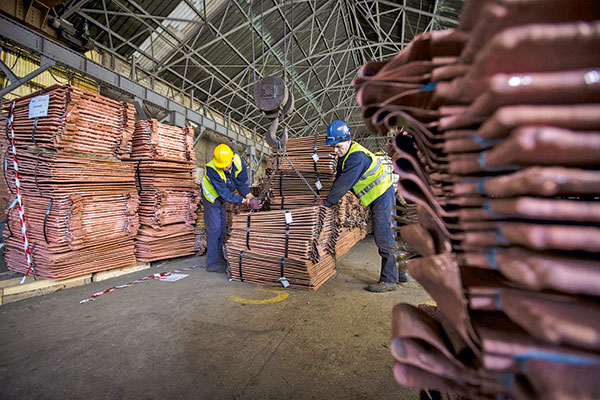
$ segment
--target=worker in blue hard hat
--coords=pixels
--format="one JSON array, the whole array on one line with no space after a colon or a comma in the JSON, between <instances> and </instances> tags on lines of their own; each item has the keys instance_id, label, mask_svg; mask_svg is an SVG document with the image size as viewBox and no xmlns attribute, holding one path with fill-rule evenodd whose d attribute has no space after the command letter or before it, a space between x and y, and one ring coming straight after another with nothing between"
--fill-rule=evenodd
<instances>
[{"instance_id":1,"label":"worker in blue hard hat","mask_svg":"<svg viewBox=\"0 0 600 400\"><path fill-rule=\"evenodd\" d=\"M396 245L391 227L392 223L391 216L392 208L395 203L395 194L391 181L379 159L368 150L359 144L351 140L350 128L344 121L336 120L328 125L325 144L333 147L333 150L338 157L336 177L332 187L323 205L330 207L338 202L351 189L364 206L370 208L373 223L375 240L379 253L382 258L379 283L369 285L366 289L372 292L383 292L392 291L397 288L397 282L405 282L409 279L406 271L399 272L395 266L394 252Z\"/></svg>"},{"instance_id":2,"label":"worker in blue hard hat","mask_svg":"<svg viewBox=\"0 0 600 400\"><path fill-rule=\"evenodd\" d=\"M226 233L226 202L247 204L253 209L259 209L261 204L251 193L248 184L248 176L246 164L238 154L234 154L231 148L225 144L219 144L214 151L214 157L209 163L205 164L204 175L202 181L202 186L204 213L204 221L206 230L207 246L207 271L226 273L226 263L223 253L223 244ZM235 193L236 188L239 194Z\"/></svg>"}]
</instances>

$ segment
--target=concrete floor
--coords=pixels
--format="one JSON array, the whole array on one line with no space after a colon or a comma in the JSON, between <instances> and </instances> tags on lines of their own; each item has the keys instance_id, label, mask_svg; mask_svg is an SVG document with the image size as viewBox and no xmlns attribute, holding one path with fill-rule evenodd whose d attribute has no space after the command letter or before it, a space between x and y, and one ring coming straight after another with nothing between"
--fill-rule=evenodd
<instances>
[{"instance_id":1,"label":"concrete floor","mask_svg":"<svg viewBox=\"0 0 600 400\"><path fill-rule=\"evenodd\" d=\"M417 391L399 386L392 376L393 361L389 351L392 306L401 301L416 304L431 300L424 290L412 280L395 292L380 294L366 293L364 284L378 280L380 260L371 235L338 260L338 273L316 292L286 290L278 293L261 290L269 287L229 281L223 274L208 273L202 268L187 272L189 276L176 282L148 281L100 296L96 301L83 304L79 301L105 289L162 271L170 271L183 266L204 265L204 257L171 260L132 274L5 305L0 307L0 399L281 399L416 399ZM288 297L278 303L244 304L232 300L230 296L260 301L282 294L287 293Z\"/></svg>"}]
</instances>

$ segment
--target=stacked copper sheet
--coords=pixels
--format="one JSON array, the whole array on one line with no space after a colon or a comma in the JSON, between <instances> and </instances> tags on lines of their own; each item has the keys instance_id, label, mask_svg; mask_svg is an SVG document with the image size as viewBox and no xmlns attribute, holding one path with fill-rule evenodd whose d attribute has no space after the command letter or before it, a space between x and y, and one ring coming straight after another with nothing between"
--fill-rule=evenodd
<instances>
[{"instance_id":1,"label":"stacked copper sheet","mask_svg":"<svg viewBox=\"0 0 600 400\"><path fill-rule=\"evenodd\" d=\"M592 0L467 0L458 30L422 34L390 62L366 64L356 84L365 122L372 131L383 133L399 127L406 129L396 137L395 168L399 176L398 193L417 205L419 223L401 227L402 238L415 246L424 257L409 262L409 272L431 295L440 307L431 314L402 303L394 308L392 353L396 360L395 377L404 385L463 395L472 398L600 398L599 296L600 204L597 199L600 183L600 3Z\"/></svg>"},{"instance_id":2,"label":"stacked copper sheet","mask_svg":"<svg viewBox=\"0 0 600 400\"><path fill-rule=\"evenodd\" d=\"M79 153L126 159L130 158L135 118L135 110L132 104L110 99L74 86L66 85L54 85L45 89L20 98L16 99L14 111L15 115L14 126L16 142L19 147L33 146L65 153ZM29 119L29 108L31 100L41 95L49 96L47 116ZM11 103L4 103L4 112L8 111Z\"/></svg>"},{"instance_id":3,"label":"stacked copper sheet","mask_svg":"<svg viewBox=\"0 0 600 400\"><path fill-rule=\"evenodd\" d=\"M190 127L181 128L159 123L156 119L139 120L135 125L135 131L133 139L133 152L136 159L146 158L158 160L195 163L195 155L193 149L194 130Z\"/></svg>"},{"instance_id":4,"label":"stacked copper sheet","mask_svg":"<svg viewBox=\"0 0 600 400\"><path fill-rule=\"evenodd\" d=\"M27 150L20 148L18 152L20 183L29 242L31 246L35 276L51 279L64 279L83 274L127 266L135 264L134 241L139 225L137 211L139 199L135 185L134 167L120 161L78 156L70 156L42 151ZM28 271L21 233L21 226L17 205L9 210L9 227L4 233L7 251L6 258L9 269L24 273ZM5 176L11 192L16 192L12 162L8 162Z\"/></svg>"},{"instance_id":5,"label":"stacked copper sheet","mask_svg":"<svg viewBox=\"0 0 600 400\"><path fill-rule=\"evenodd\" d=\"M333 207L333 215L339 234L335 249L336 257L340 257L348 251L368 234L368 223L370 216L370 209L364 207L358 198L354 194L349 192Z\"/></svg>"},{"instance_id":6,"label":"stacked copper sheet","mask_svg":"<svg viewBox=\"0 0 600 400\"><path fill-rule=\"evenodd\" d=\"M135 144L131 163L136 171L136 182L140 196L140 204L139 211L141 228L136 239L136 256L138 260L151 261L190 255L199 250L199 246L196 246L196 233L197 207L199 202L198 189L193 177L194 165L194 158L190 147L193 131L189 128L182 129L165 125L152 120L137 122L133 140Z\"/></svg>"},{"instance_id":7,"label":"stacked copper sheet","mask_svg":"<svg viewBox=\"0 0 600 400\"><path fill-rule=\"evenodd\" d=\"M268 191L269 204L272 209L291 209L314 205L317 199L315 193L324 199L331 188L335 178L336 160L329 147L324 144L326 135L316 135L312 137L305 137L288 139L285 150L272 149L272 154L269 164L269 179L263 183L263 190Z\"/></svg>"},{"instance_id":8,"label":"stacked copper sheet","mask_svg":"<svg viewBox=\"0 0 600 400\"><path fill-rule=\"evenodd\" d=\"M226 243L226 256L230 270L231 278L238 281L258 283L268 285L286 286L316 290L328 279L336 273L333 257L337 235L332 216L332 210L325 207L312 206L290 210L280 210L238 214L233 217L231 234Z\"/></svg>"},{"instance_id":9,"label":"stacked copper sheet","mask_svg":"<svg viewBox=\"0 0 600 400\"><path fill-rule=\"evenodd\" d=\"M277 149L271 149L271 157L269 161L268 167L273 170L278 169L289 170L296 169L302 171L316 171L335 174L336 168L336 159L330 147L325 144L326 135L316 135L312 137L301 137L289 139L286 143L286 149L287 157L284 157L280 151L278 154Z\"/></svg>"}]
</instances>

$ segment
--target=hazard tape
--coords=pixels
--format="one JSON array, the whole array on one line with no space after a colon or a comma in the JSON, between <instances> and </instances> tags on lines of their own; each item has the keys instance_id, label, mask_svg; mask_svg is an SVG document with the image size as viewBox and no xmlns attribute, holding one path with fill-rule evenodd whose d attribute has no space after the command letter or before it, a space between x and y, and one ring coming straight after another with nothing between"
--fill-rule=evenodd
<instances>
[{"instance_id":1,"label":"hazard tape","mask_svg":"<svg viewBox=\"0 0 600 400\"><path fill-rule=\"evenodd\" d=\"M109 293L115 290L130 287L136 284L142 283L142 282L161 278L172 275L172 274L184 271L196 270L200 266L196 265L191 267L186 267L169 272L156 273L152 275L140 278L130 283L121 285L114 286L103 291L94 294L90 297L86 299L80 301L80 305L81 304L93 301L98 297L104 294Z\"/></svg>"},{"instance_id":2,"label":"hazard tape","mask_svg":"<svg viewBox=\"0 0 600 400\"><path fill-rule=\"evenodd\" d=\"M18 206L22 237L23 241L23 246L26 257L26 262L28 268L20 283L24 283L26 277L28 276L29 272L34 272L31 250L29 244L26 225L25 221L23 204L22 200L20 179L16 148L15 144L14 125L14 111L15 101L13 101L10 107L9 116L7 123L10 131L11 145L13 156L13 165L16 190L16 198Z\"/></svg>"}]
</instances>

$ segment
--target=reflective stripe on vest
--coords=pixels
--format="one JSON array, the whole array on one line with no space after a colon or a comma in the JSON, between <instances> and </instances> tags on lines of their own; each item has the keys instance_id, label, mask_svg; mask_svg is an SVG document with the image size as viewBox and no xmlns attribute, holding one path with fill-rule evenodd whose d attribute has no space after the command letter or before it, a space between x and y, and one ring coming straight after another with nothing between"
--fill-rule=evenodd
<instances>
[{"instance_id":1,"label":"reflective stripe on vest","mask_svg":"<svg viewBox=\"0 0 600 400\"><path fill-rule=\"evenodd\" d=\"M209 163L205 164L205 168L204 175L202 181L202 191L205 197L209 202L214 203L219 196L216 190L212 184L207 174L207 168L211 168L216 171L221 179L225 182L227 182L227 178L225 173L223 169L216 167L213 158ZM243 167L241 159L238 154L234 154L233 161L234 174L236 178L241 172Z\"/></svg>"},{"instance_id":2,"label":"reflective stripe on vest","mask_svg":"<svg viewBox=\"0 0 600 400\"><path fill-rule=\"evenodd\" d=\"M371 160L371 164L352 189L354 193L358 196L362 204L366 207L385 192L392 184L387 173L384 169L379 158L378 158L365 148L358 143L352 142L351 146L342 163L342 170L344 169L346 160L352 152L364 152Z\"/></svg>"}]
</instances>

